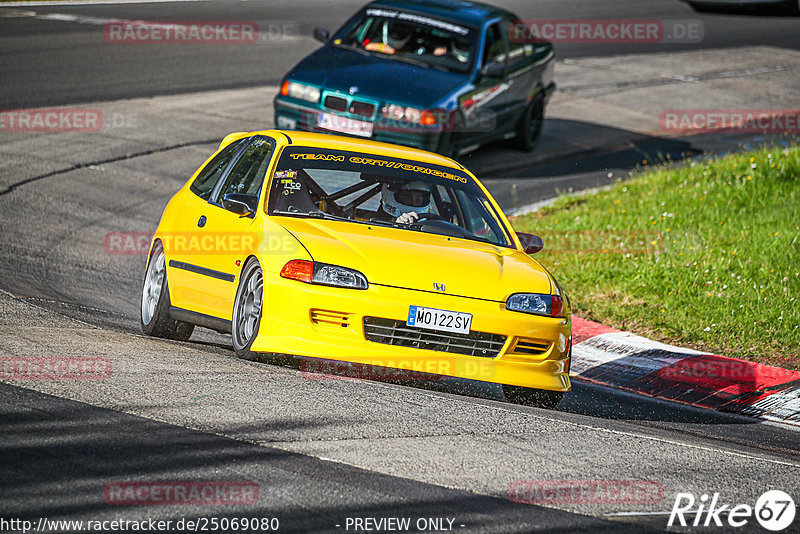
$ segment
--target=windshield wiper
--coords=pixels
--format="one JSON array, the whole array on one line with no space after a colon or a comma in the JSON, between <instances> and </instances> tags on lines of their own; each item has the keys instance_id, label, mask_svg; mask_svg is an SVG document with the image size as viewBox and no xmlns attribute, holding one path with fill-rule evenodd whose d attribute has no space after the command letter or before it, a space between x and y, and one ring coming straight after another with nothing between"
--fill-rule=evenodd
<instances>
[{"instance_id":1,"label":"windshield wiper","mask_svg":"<svg viewBox=\"0 0 800 534\"><path fill-rule=\"evenodd\" d=\"M333 46L350 50L354 51L363 55L369 56L373 56L374 55L370 52L357 46L341 44L335 44L331 46Z\"/></svg>"},{"instance_id":2,"label":"windshield wiper","mask_svg":"<svg viewBox=\"0 0 800 534\"><path fill-rule=\"evenodd\" d=\"M402 223L399 223L395 221L391 221L383 219L376 218L372 218L368 221L371 223L376 224L383 226L406 229L413 229L418 230L415 225L410 225Z\"/></svg>"},{"instance_id":3,"label":"windshield wiper","mask_svg":"<svg viewBox=\"0 0 800 534\"><path fill-rule=\"evenodd\" d=\"M311 212L307 212L297 211L298 212L286 211L274 210L272 213L275 215L281 215L312 218L332 220L345 221L352 222L352 219L337 216L320 211Z\"/></svg>"},{"instance_id":4,"label":"windshield wiper","mask_svg":"<svg viewBox=\"0 0 800 534\"><path fill-rule=\"evenodd\" d=\"M392 58L402 61L419 66L430 68L446 72L450 72L445 66L436 64L428 63L424 61L408 56L401 55L397 54L396 54L386 56Z\"/></svg>"},{"instance_id":5,"label":"windshield wiper","mask_svg":"<svg viewBox=\"0 0 800 534\"><path fill-rule=\"evenodd\" d=\"M397 54L386 54L378 52L372 52L356 46L352 45L339 44L334 46L354 51L366 56L400 60L407 63L426 68L432 68L446 72L450 70L443 66L431 64L414 58Z\"/></svg>"}]
</instances>

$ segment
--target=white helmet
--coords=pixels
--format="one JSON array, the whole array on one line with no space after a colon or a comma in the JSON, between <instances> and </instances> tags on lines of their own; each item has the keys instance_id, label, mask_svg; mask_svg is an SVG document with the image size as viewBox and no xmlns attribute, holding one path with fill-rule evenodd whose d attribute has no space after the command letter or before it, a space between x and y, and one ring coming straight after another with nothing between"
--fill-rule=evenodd
<instances>
[{"instance_id":1,"label":"white helmet","mask_svg":"<svg viewBox=\"0 0 800 534\"><path fill-rule=\"evenodd\" d=\"M391 21L384 21L382 29L382 41L396 50L402 49L412 36L413 31L412 27L401 22Z\"/></svg>"},{"instance_id":2,"label":"white helmet","mask_svg":"<svg viewBox=\"0 0 800 534\"><path fill-rule=\"evenodd\" d=\"M431 206L431 186L428 182L414 181L405 184L398 188L384 183L382 190L382 200L381 202L383 210L390 215L396 217L409 212L426 213L430 212Z\"/></svg>"}]
</instances>

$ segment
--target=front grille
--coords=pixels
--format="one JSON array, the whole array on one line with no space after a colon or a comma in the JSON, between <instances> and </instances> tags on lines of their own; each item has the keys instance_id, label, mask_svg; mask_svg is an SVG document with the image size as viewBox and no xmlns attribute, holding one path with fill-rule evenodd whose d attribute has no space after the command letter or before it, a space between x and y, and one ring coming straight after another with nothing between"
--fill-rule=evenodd
<instances>
[{"instance_id":1,"label":"front grille","mask_svg":"<svg viewBox=\"0 0 800 534\"><path fill-rule=\"evenodd\" d=\"M356 101L353 101L350 106L349 110L351 114L366 117L372 117L375 110L375 106L374 104Z\"/></svg>"},{"instance_id":2,"label":"front grille","mask_svg":"<svg viewBox=\"0 0 800 534\"><path fill-rule=\"evenodd\" d=\"M516 343L512 351L510 352L533 355L540 355L546 353L550 346L550 343L545 341L521 338Z\"/></svg>"},{"instance_id":3,"label":"front grille","mask_svg":"<svg viewBox=\"0 0 800 534\"><path fill-rule=\"evenodd\" d=\"M346 328L350 326L350 314L346 313L328 310L312 309L310 315L312 323L320 325L325 325L338 326Z\"/></svg>"},{"instance_id":4,"label":"front grille","mask_svg":"<svg viewBox=\"0 0 800 534\"><path fill-rule=\"evenodd\" d=\"M324 106L330 109L343 112L347 110L348 106L348 102L347 99L331 95L325 97Z\"/></svg>"},{"instance_id":5,"label":"front grille","mask_svg":"<svg viewBox=\"0 0 800 534\"><path fill-rule=\"evenodd\" d=\"M403 321L373 317L364 317L364 333L367 340L378 343L474 356L487 357L491 358L497 356L505 343L506 337L502 335L482 332L473 331L468 334L444 333L435 332L407 326Z\"/></svg>"},{"instance_id":6,"label":"front grille","mask_svg":"<svg viewBox=\"0 0 800 534\"><path fill-rule=\"evenodd\" d=\"M352 100L344 97L333 95L327 95L324 99L323 105L329 109L340 112L348 112L353 115L367 118L371 118L375 112L376 106L372 103L356 100Z\"/></svg>"}]
</instances>

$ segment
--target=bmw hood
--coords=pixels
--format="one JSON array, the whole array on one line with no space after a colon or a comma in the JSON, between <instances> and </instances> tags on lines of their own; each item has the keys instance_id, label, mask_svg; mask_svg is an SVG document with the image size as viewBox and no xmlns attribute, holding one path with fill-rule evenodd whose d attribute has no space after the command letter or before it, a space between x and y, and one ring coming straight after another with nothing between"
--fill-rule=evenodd
<instances>
[{"instance_id":1,"label":"bmw hood","mask_svg":"<svg viewBox=\"0 0 800 534\"><path fill-rule=\"evenodd\" d=\"M421 67L386 57L364 54L355 51L333 46L325 46L305 58L287 75L288 79L309 83L324 89L347 93L355 86L358 95L387 102L392 102L424 108L433 106L460 87L466 82L466 73L447 72L432 68Z\"/></svg>"},{"instance_id":2,"label":"bmw hood","mask_svg":"<svg viewBox=\"0 0 800 534\"><path fill-rule=\"evenodd\" d=\"M519 292L551 293L550 277L539 264L520 251L479 242L408 230L347 222L310 220L301 218L281 217L279 223L295 236L309 252L315 261L356 269L365 275L370 284L425 291L435 291L434 284L444 285L446 294L504 302L511 294Z\"/></svg>"}]
</instances>

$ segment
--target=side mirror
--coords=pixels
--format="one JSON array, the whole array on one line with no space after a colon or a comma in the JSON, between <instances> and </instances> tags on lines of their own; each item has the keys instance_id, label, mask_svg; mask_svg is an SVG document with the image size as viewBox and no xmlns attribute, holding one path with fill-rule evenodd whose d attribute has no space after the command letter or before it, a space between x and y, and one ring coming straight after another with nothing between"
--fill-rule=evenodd
<instances>
[{"instance_id":1,"label":"side mirror","mask_svg":"<svg viewBox=\"0 0 800 534\"><path fill-rule=\"evenodd\" d=\"M526 254L535 254L543 249L543 243L542 239L538 236L533 234L527 233L517 232L517 235L521 243Z\"/></svg>"},{"instance_id":2,"label":"side mirror","mask_svg":"<svg viewBox=\"0 0 800 534\"><path fill-rule=\"evenodd\" d=\"M502 78L505 74L505 66L502 64L497 62L493 62L487 64L482 67L480 72L483 77L498 78Z\"/></svg>"},{"instance_id":3,"label":"side mirror","mask_svg":"<svg viewBox=\"0 0 800 534\"><path fill-rule=\"evenodd\" d=\"M318 41L323 43L327 43L330 39L330 32L329 30L317 27L313 32L313 38Z\"/></svg>"},{"instance_id":4,"label":"side mirror","mask_svg":"<svg viewBox=\"0 0 800 534\"><path fill-rule=\"evenodd\" d=\"M222 200L222 204L223 208L234 213L239 215L241 217L250 216L256 212L258 203L258 196L238 193L228 193Z\"/></svg>"}]
</instances>

